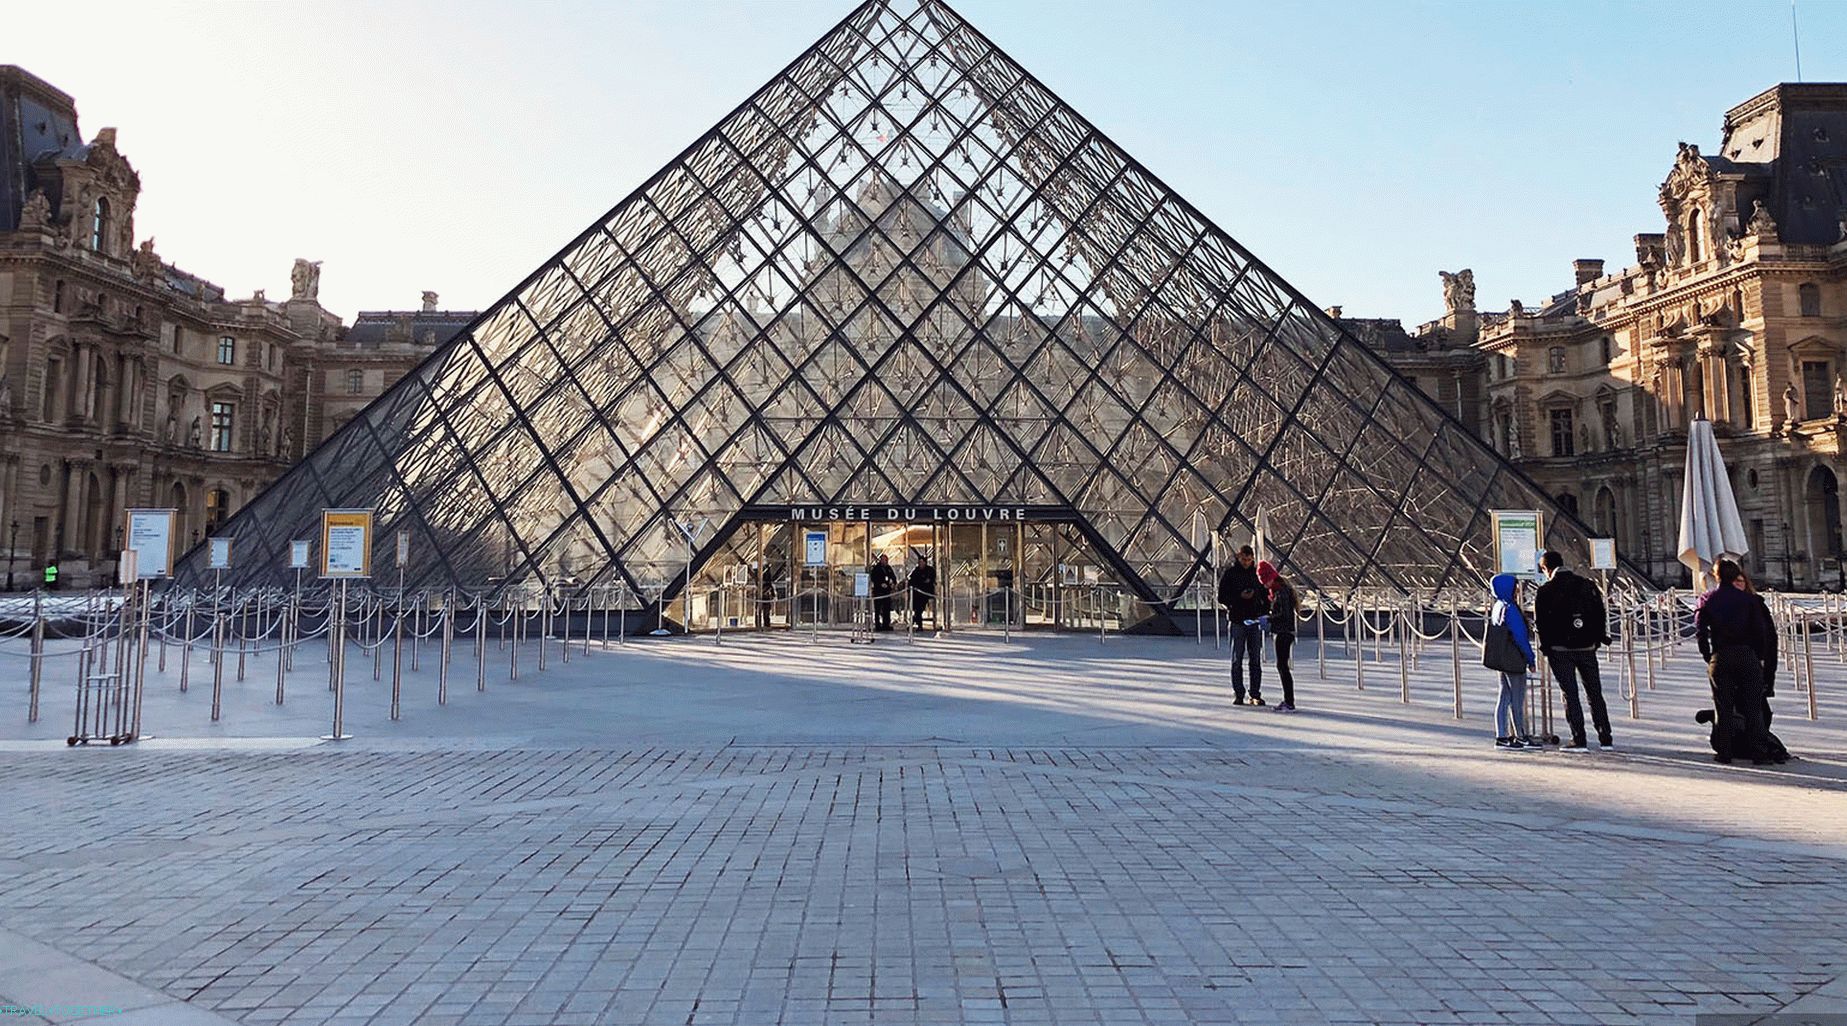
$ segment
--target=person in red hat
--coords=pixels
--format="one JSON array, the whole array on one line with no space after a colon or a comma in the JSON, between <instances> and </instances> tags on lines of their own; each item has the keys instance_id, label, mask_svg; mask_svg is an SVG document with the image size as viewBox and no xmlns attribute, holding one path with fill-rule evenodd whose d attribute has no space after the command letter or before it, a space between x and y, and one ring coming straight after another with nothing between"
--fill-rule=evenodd
<instances>
[{"instance_id":1,"label":"person in red hat","mask_svg":"<svg viewBox=\"0 0 1847 1026\"><path fill-rule=\"evenodd\" d=\"M1257 567L1258 579L1268 591L1270 599L1269 628L1274 637L1275 659L1274 665L1283 689L1282 701L1274 708L1276 712L1295 713L1291 652L1297 634L1298 600L1293 588L1269 561L1261 561Z\"/></svg>"}]
</instances>

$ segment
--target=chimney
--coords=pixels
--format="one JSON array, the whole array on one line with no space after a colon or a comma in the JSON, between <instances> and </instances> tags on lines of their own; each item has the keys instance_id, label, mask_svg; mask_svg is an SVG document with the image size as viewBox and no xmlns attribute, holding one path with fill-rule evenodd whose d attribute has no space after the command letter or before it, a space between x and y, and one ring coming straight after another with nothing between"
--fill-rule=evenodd
<instances>
[{"instance_id":1,"label":"chimney","mask_svg":"<svg viewBox=\"0 0 1847 1026\"><path fill-rule=\"evenodd\" d=\"M1604 261L1600 259L1578 259L1573 261L1573 266L1576 283L1580 287L1603 276Z\"/></svg>"},{"instance_id":2,"label":"chimney","mask_svg":"<svg viewBox=\"0 0 1847 1026\"><path fill-rule=\"evenodd\" d=\"M438 306L438 292L425 290L421 294L421 298L422 304L421 311L425 313L437 312Z\"/></svg>"}]
</instances>

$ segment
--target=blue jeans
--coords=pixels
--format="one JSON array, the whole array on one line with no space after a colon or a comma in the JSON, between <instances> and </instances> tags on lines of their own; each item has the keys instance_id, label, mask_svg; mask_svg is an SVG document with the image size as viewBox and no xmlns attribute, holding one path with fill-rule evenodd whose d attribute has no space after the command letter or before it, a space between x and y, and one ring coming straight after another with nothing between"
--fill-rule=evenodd
<instances>
[{"instance_id":1,"label":"blue jeans","mask_svg":"<svg viewBox=\"0 0 1847 1026\"><path fill-rule=\"evenodd\" d=\"M1527 681L1525 673L1513 674L1502 672L1500 694L1495 716L1497 737L1523 737L1527 735L1525 708Z\"/></svg>"},{"instance_id":2,"label":"blue jeans","mask_svg":"<svg viewBox=\"0 0 1847 1026\"><path fill-rule=\"evenodd\" d=\"M1235 698L1242 700L1246 693L1243 677L1243 670L1247 653L1249 657L1249 695L1253 698L1261 698L1261 660L1263 648L1263 636L1261 627L1255 624L1247 626L1237 622L1231 626L1232 660L1232 681Z\"/></svg>"}]
</instances>

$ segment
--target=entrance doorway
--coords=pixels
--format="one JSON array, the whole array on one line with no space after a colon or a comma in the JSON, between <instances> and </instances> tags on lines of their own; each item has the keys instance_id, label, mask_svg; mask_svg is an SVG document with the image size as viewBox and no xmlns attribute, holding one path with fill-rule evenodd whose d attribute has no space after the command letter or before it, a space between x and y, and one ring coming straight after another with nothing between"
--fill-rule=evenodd
<instances>
[{"instance_id":1,"label":"entrance doorway","mask_svg":"<svg viewBox=\"0 0 1847 1026\"><path fill-rule=\"evenodd\" d=\"M884 554L896 572L898 591L893 598L893 623L900 628L911 613L907 582L925 557L938 570L935 595L922 614L923 630L1119 629L1145 615L1145 608L1095 553L1075 524L1057 521L932 522L809 520L745 521L694 574L689 627L693 630L832 628L852 625L858 612L871 618L871 597L855 595L857 580ZM810 563L810 555L824 556L820 563Z\"/></svg>"}]
</instances>

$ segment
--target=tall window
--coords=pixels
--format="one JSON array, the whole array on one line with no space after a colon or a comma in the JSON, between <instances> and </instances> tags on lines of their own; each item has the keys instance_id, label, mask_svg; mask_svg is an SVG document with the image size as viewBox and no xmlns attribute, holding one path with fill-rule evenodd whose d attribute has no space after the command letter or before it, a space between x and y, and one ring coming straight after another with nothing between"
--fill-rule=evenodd
<instances>
[{"instance_id":1,"label":"tall window","mask_svg":"<svg viewBox=\"0 0 1847 1026\"><path fill-rule=\"evenodd\" d=\"M62 280L58 280L53 283L52 306L54 313L64 313L65 307L66 283Z\"/></svg>"},{"instance_id":2,"label":"tall window","mask_svg":"<svg viewBox=\"0 0 1847 1026\"><path fill-rule=\"evenodd\" d=\"M1600 363L1607 368L1613 361L1613 341L1611 337L1606 335L1601 337L1599 341L1600 349Z\"/></svg>"},{"instance_id":3,"label":"tall window","mask_svg":"<svg viewBox=\"0 0 1847 1026\"><path fill-rule=\"evenodd\" d=\"M1737 374L1739 394L1738 421L1740 426L1746 429L1754 428L1754 387L1751 367L1747 365L1740 365Z\"/></svg>"},{"instance_id":4,"label":"tall window","mask_svg":"<svg viewBox=\"0 0 1847 1026\"><path fill-rule=\"evenodd\" d=\"M1803 394L1805 407L1806 419L1815 419L1829 416L1832 411L1832 392L1828 360L1804 360L1801 365Z\"/></svg>"},{"instance_id":5,"label":"tall window","mask_svg":"<svg viewBox=\"0 0 1847 1026\"><path fill-rule=\"evenodd\" d=\"M177 355L181 353L183 341L184 330L182 326L177 323L173 324L173 332L171 344L171 350L173 354Z\"/></svg>"},{"instance_id":6,"label":"tall window","mask_svg":"<svg viewBox=\"0 0 1847 1026\"><path fill-rule=\"evenodd\" d=\"M1552 409L1549 414L1552 452L1553 456L1575 456L1575 442L1573 432L1573 412L1568 408Z\"/></svg>"},{"instance_id":7,"label":"tall window","mask_svg":"<svg viewBox=\"0 0 1847 1026\"><path fill-rule=\"evenodd\" d=\"M61 374L62 360L50 359L47 364L41 407L41 419L47 422L54 422L58 408L57 401L62 388Z\"/></svg>"},{"instance_id":8,"label":"tall window","mask_svg":"<svg viewBox=\"0 0 1847 1026\"><path fill-rule=\"evenodd\" d=\"M205 516L208 534L212 533L212 529L222 522L228 514L229 498L228 492L223 489L213 489L206 492L205 509Z\"/></svg>"},{"instance_id":9,"label":"tall window","mask_svg":"<svg viewBox=\"0 0 1847 1026\"><path fill-rule=\"evenodd\" d=\"M349 393L355 395L362 394L364 390L364 371L356 368L347 370L347 384Z\"/></svg>"},{"instance_id":10,"label":"tall window","mask_svg":"<svg viewBox=\"0 0 1847 1026\"><path fill-rule=\"evenodd\" d=\"M1501 379L1507 378L1510 373L1510 367L1508 359L1504 354L1496 354L1497 377Z\"/></svg>"},{"instance_id":11,"label":"tall window","mask_svg":"<svg viewBox=\"0 0 1847 1026\"><path fill-rule=\"evenodd\" d=\"M1565 512L1574 517L1579 516L1579 508L1577 496L1570 492L1561 492L1555 498L1558 504Z\"/></svg>"},{"instance_id":12,"label":"tall window","mask_svg":"<svg viewBox=\"0 0 1847 1026\"><path fill-rule=\"evenodd\" d=\"M210 448L216 452L228 452L232 450L235 408L234 403L215 401L211 403L211 425Z\"/></svg>"},{"instance_id":13,"label":"tall window","mask_svg":"<svg viewBox=\"0 0 1847 1026\"><path fill-rule=\"evenodd\" d=\"M110 227L111 214L109 201L104 197L98 197L95 201L92 212L92 232L91 247L93 251L106 254Z\"/></svg>"},{"instance_id":14,"label":"tall window","mask_svg":"<svg viewBox=\"0 0 1847 1026\"><path fill-rule=\"evenodd\" d=\"M1801 317L1821 317L1820 293L1818 284L1813 283L1805 283L1798 286L1799 309Z\"/></svg>"},{"instance_id":15,"label":"tall window","mask_svg":"<svg viewBox=\"0 0 1847 1026\"><path fill-rule=\"evenodd\" d=\"M1690 263L1697 263L1702 259L1700 221L1700 213L1696 208L1689 216L1686 223L1687 256Z\"/></svg>"},{"instance_id":16,"label":"tall window","mask_svg":"<svg viewBox=\"0 0 1847 1026\"><path fill-rule=\"evenodd\" d=\"M1562 347L1553 347L1548 350L1547 356L1548 372L1555 374L1564 373L1566 369L1566 350Z\"/></svg>"},{"instance_id":17,"label":"tall window","mask_svg":"<svg viewBox=\"0 0 1847 1026\"><path fill-rule=\"evenodd\" d=\"M217 363L224 365L233 365L235 361L236 341L234 337L224 336L219 339L217 358Z\"/></svg>"}]
</instances>

